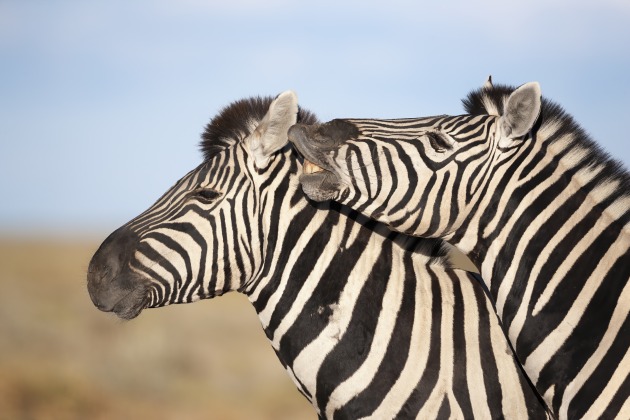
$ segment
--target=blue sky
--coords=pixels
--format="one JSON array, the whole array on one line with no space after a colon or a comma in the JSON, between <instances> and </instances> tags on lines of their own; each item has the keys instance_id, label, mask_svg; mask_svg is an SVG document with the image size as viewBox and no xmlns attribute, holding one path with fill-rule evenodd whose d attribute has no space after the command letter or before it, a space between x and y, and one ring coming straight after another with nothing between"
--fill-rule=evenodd
<instances>
[{"instance_id":1,"label":"blue sky","mask_svg":"<svg viewBox=\"0 0 630 420\"><path fill-rule=\"evenodd\" d=\"M591 2L527 0L510 2L484 0L475 2L452 0L424 4L414 0L313 2L233 0L221 2L193 0L83 1L0 0L0 234L105 234L144 210L179 178L199 163L198 138L204 126L217 111L234 100L255 95L275 95L289 88L297 92L302 106L315 112L323 121L338 117L402 117L462 113L461 99L491 74L496 82L516 85L535 80L541 83L543 95L563 105L603 148L630 167L630 140L626 128L630 115L630 1L606 0Z\"/></svg>"}]
</instances>

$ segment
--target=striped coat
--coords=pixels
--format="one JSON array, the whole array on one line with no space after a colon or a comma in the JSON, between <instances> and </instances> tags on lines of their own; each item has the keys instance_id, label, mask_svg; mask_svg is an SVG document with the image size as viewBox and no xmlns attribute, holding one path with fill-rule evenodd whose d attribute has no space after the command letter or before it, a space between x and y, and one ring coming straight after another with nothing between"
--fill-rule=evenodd
<instances>
[{"instance_id":1,"label":"striped coat","mask_svg":"<svg viewBox=\"0 0 630 420\"><path fill-rule=\"evenodd\" d=\"M298 110L295 95L287 92L274 99L241 100L222 111L208 126L203 140L204 162L181 179L149 209L110 235L92 258L88 275L88 289L95 306L130 320L144 309L214 297L235 290L246 294L254 306L264 330L285 369L321 418L546 418L546 410L515 359L492 306L478 282L467 273L448 266L442 241L401 236L338 204L317 205L305 198L299 187L301 160L287 144L286 131L297 119L313 123L311 114Z\"/></svg>"},{"instance_id":2,"label":"striped coat","mask_svg":"<svg viewBox=\"0 0 630 420\"><path fill-rule=\"evenodd\" d=\"M400 232L425 237L444 238L468 255L481 271L517 355L530 378L555 415L561 418L630 417L630 176L625 169L602 152L560 106L541 98L537 82L517 88L488 85L465 98L467 115L384 120L365 119L335 120L318 126L296 126L290 130L290 138L309 163L301 181L304 191L315 200L334 199Z\"/></svg>"}]
</instances>

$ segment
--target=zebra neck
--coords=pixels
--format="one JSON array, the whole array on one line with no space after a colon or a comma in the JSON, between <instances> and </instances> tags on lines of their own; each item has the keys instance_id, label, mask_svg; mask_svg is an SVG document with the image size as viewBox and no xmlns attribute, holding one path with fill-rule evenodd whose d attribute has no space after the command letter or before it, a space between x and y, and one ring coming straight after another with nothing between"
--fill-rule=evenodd
<instances>
[{"instance_id":1,"label":"zebra neck","mask_svg":"<svg viewBox=\"0 0 630 420\"><path fill-rule=\"evenodd\" d=\"M316 203L303 200L300 204L285 213L287 220L284 228L278 228L277 248L266 251L260 276L248 286L245 292L258 313L263 327L271 341L278 344L278 336L275 332L287 311L299 299L298 294L303 294L302 299L311 299L318 294L317 309L337 303L326 290L344 286L354 269L364 270L358 276L365 274L384 252L388 253L386 260L391 264L392 259L400 260L404 257L421 265L432 263L442 266L442 241L416 238L393 234L386 226L377 224L347 207L334 203ZM382 283L388 283L389 273L388 268L382 268Z\"/></svg>"},{"instance_id":2,"label":"zebra neck","mask_svg":"<svg viewBox=\"0 0 630 420\"><path fill-rule=\"evenodd\" d=\"M309 400L313 401L317 369L323 362L322 358L339 340L335 333L352 313L351 308L355 303L346 299L357 299L362 289L366 296L383 296L388 285L392 262L402 260L403 249L338 211L323 209L329 205L308 203L294 214L278 241L281 245L265 262L268 268L247 295L257 312L263 328L278 357L300 390ZM365 307L368 302L362 302L360 306Z\"/></svg>"},{"instance_id":3,"label":"zebra neck","mask_svg":"<svg viewBox=\"0 0 630 420\"><path fill-rule=\"evenodd\" d=\"M600 365L619 366L626 376L628 371L620 361L627 352L627 341L622 351L608 345L627 323L630 298L628 283L630 276L630 202L628 176L603 161L598 164L584 158L584 150L555 153L551 145L547 150L553 157L527 156L500 175L497 184L503 188L488 189L464 228L453 236L452 243L467 253L480 270L493 298L496 308L510 340L529 377L554 411L567 413L569 405L578 405L581 398L589 394L583 389L600 389L592 384L604 378L607 382L612 374L594 375L591 384L581 374L601 369Z\"/></svg>"},{"instance_id":4,"label":"zebra neck","mask_svg":"<svg viewBox=\"0 0 630 420\"><path fill-rule=\"evenodd\" d=\"M549 301L545 294L551 293L566 279L601 278L607 269L630 256L630 196L623 186L627 184L627 175L618 177L604 163L599 165L587 164L573 151L566 151L549 156L550 147L546 155L524 156L517 164L504 169L500 176L504 187L486 191L486 195L475 208L472 216L451 239L452 243L466 253L480 270L497 304L497 309L502 313L509 293L515 289L526 295L535 284L545 289L538 305L539 310Z\"/></svg>"}]
</instances>

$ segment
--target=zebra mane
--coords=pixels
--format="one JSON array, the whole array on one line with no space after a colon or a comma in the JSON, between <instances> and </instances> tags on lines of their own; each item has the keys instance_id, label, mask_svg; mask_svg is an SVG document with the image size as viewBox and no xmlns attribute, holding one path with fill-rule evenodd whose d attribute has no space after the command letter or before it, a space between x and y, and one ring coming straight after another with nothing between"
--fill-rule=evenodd
<instances>
[{"instance_id":1,"label":"zebra mane","mask_svg":"<svg viewBox=\"0 0 630 420\"><path fill-rule=\"evenodd\" d=\"M223 150L241 141L253 132L257 125L263 118L267 112L271 103L275 98L270 96L264 97L257 96L236 101L225 107L209 122L201 136L200 148L206 161ZM313 124L318 122L316 116L311 112L302 108L298 108L297 122L301 122L307 124Z\"/></svg>"},{"instance_id":2,"label":"zebra mane","mask_svg":"<svg viewBox=\"0 0 630 420\"><path fill-rule=\"evenodd\" d=\"M630 174L621 162L613 158L597 144L577 122L559 105L543 97L540 117L533 129L538 132L543 131L546 126L556 125L560 127L549 140L550 144L570 133L574 137L569 148L580 158L576 165L586 168L601 168L597 182L598 184L611 181L619 182L619 188L630 196ZM489 87L483 87L469 93L467 97L462 100L466 113L473 115L502 115L509 96L517 88L512 86L499 84Z\"/></svg>"}]
</instances>

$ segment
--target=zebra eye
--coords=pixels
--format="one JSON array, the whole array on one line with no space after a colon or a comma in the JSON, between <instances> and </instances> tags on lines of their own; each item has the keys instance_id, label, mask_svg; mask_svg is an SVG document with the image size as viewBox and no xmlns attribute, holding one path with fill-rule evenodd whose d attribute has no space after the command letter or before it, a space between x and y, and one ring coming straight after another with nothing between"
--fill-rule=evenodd
<instances>
[{"instance_id":1,"label":"zebra eye","mask_svg":"<svg viewBox=\"0 0 630 420\"><path fill-rule=\"evenodd\" d=\"M206 202L210 202L214 201L220 197L221 193L212 189L199 189L199 190L194 191L193 196L201 201Z\"/></svg>"},{"instance_id":2,"label":"zebra eye","mask_svg":"<svg viewBox=\"0 0 630 420\"><path fill-rule=\"evenodd\" d=\"M441 153L452 149L452 145L444 137L444 136L439 133L435 132L429 132L425 135L427 135L429 142L431 146L436 152Z\"/></svg>"}]
</instances>

